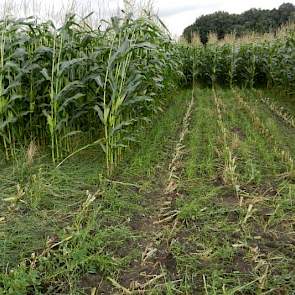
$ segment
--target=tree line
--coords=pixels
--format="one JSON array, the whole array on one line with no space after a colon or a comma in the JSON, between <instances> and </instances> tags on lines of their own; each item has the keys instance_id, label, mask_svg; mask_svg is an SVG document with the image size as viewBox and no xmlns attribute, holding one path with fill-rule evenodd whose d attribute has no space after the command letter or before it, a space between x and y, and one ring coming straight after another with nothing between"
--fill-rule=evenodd
<instances>
[{"instance_id":1,"label":"tree line","mask_svg":"<svg viewBox=\"0 0 295 295\"><path fill-rule=\"evenodd\" d=\"M290 3L284 3L277 9L268 10L266 9L255 9L253 8L240 14L231 14L227 12L219 11L212 14L204 15L196 19L195 23L184 29L183 36L190 43L193 35L197 33L200 37L202 43L205 44L208 42L208 36L210 32L217 34L218 39L223 39L226 34L234 33L239 37L250 32L265 33L274 32L289 21L295 21L295 6Z\"/></svg>"}]
</instances>

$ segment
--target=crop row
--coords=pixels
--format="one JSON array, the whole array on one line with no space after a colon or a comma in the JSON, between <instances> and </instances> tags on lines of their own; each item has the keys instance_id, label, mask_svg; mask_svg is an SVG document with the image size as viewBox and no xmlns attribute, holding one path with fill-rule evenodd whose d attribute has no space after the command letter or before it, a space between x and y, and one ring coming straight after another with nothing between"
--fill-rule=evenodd
<instances>
[{"instance_id":1,"label":"crop row","mask_svg":"<svg viewBox=\"0 0 295 295\"><path fill-rule=\"evenodd\" d=\"M216 83L225 86L256 87L275 87L280 89L289 96L295 93L295 34L291 26L285 35L275 38L251 42L240 42L236 40L226 43L213 42L205 46L199 45L192 45L185 49L190 53L186 61L187 67L187 71L192 78L192 64L195 63L194 75L198 81L208 85L211 85Z\"/></svg>"},{"instance_id":2,"label":"crop row","mask_svg":"<svg viewBox=\"0 0 295 295\"><path fill-rule=\"evenodd\" d=\"M121 18L114 17L101 28L94 29L88 25L86 19L79 20L74 16L69 17L61 28L57 29L52 22L39 23L33 19L19 20L7 19L0 21L0 145L7 159L14 158L20 146L27 146L33 141L39 146L50 146L53 163L61 160L86 144L100 144L105 153L108 171L111 172L122 156L123 151L135 138L136 129L150 120L152 115L161 111L165 95L175 87L182 73L177 49L157 19L148 15L136 18L127 15Z\"/></svg>"},{"instance_id":3,"label":"crop row","mask_svg":"<svg viewBox=\"0 0 295 295\"><path fill-rule=\"evenodd\" d=\"M291 176L293 177L294 172L295 162L289 150L284 148L280 142L278 142L273 133L264 123L257 114L255 108L249 104L236 92L235 93L235 97L238 104L248 113L250 118L251 118L254 128L267 140L272 147L274 152L279 159L281 159L282 162L286 164L286 168L287 170L285 174L283 175Z\"/></svg>"},{"instance_id":4,"label":"crop row","mask_svg":"<svg viewBox=\"0 0 295 295\"><path fill-rule=\"evenodd\" d=\"M284 107L280 106L279 106L269 98L262 98L261 101L275 114L282 119L285 123L291 127L295 128L295 119Z\"/></svg>"}]
</instances>

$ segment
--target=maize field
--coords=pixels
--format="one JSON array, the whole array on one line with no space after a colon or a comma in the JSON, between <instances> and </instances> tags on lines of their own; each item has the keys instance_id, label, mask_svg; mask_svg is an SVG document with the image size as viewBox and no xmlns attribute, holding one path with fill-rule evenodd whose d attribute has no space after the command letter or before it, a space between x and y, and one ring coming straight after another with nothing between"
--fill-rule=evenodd
<instances>
[{"instance_id":1,"label":"maize field","mask_svg":"<svg viewBox=\"0 0 295 295\"><path fill-rule=\"evenodd\" d=\"M89 24L90 15L83 18L69 14L61 27L50 21L42 22L35 17L20 19L5 16L0 23L0 295L49 295L62 294L77 295L120 294L177 295L254 295L261 294L293 295L295 288L295 236L294 232L295 156L295 33L292 23L275 34L259 36L254 33L239 39L232 35L219 42L213 32L204 47L195 35L192 44L173 40L163 22L151 12L143 11L136 16L126 12L101 22L97 28Z\"/></svg>"},{"instance_id":2,"label":"maize field","mask_svg":"<svg viewBox=\"0 0 295 295\"><path fill-rule=\"evenodd\" d=\"M257 87L277 88L281 90L287 95L294 95L295 84L294 67L295 56L294 55L295 40L294 25L283 28L278 32L276 38L272 35L260 36L252 35L246 36L242 39L236 39L232 36L222 42L213 39L207 46L195 45L191 46L189 54L191 58L188 62L192 64L192 58L195 57L195 75L197 80L206 85L211 85L216 83L223 86L230 87L234 86L250 88Z\"/></svg>"},{"instance_id":3,"label":"maize field","mask_svg":"<svg viewBox=\"0 0 295 295\"><path fill-rule=\"evenodd\" d=\"M150 116L156 112L160 112L164 97L179 86L192 84L194 80L207 85L215 85L247 87L262 86L281 89L288 95L294 94L295 85L294 66L294 56L295 36L290 26L281 38L249 43L249 40L219 44L212 42L207 47L181 45L172 41L159 20L147 15L137 19L129 17L111 19L104 30L95 30L87 24L87 17L79 20L74 16L69 17L61 28L56 29L52 22L40 23L33 19L16 20L8 19L2 20L0 26L1 33L0 120L1 149L7 160L15 159L21 146L28 146L32 141L42 148L50 147L53 162L58 163L80 148L89 145L98 145L104 150L107 168L110 174L120 160L125 149L136 140L133 131L150 120Z\"/></svg>"},{"instance_id":4,"label":"maize field","mask_svg":"<svg viewBox=\"0 0 295 295\"><path fill-rule=\"evenodd\" d=\"M28 146L32 140L39 146L51 148L52 162L57 163L73 152L79 143L79 139L84 138L84 144L99 143L106 155L107 168L110 173L122 156L123 150L136 140L132 131L150 120L150 115L161 110L162 98L175 88L182 74L177 50L173 43L161 28L160 23L148 17L133 19L127 16L121 19L114 17L106 25L106 30L95 30L86 24L87 18L77 22L76 17L70 16L62 27L57 30L52 22L38 24L34 19L16 20L7 19L0 22L1 39L0 102L0 121L1 149L7 159L13 159L21 145Z\"/></svg>"}]
</instances>

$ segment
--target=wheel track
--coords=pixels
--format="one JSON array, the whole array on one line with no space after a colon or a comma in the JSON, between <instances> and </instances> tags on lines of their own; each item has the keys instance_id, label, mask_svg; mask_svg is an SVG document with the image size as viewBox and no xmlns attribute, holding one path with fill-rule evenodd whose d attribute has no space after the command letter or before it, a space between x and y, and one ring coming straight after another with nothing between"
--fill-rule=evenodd
<instances>
[{"instance_id":1,"label":"wheel track","mask_svg":"<svg viewBox=\"0 0 295 295\"><path fill-rule=\"evenodd\" d=\"M179 196L178 190L178 186L180 179L180 173L182 169L182 159L185 152L185 148L184 141L189 131L190 120L194 104L194 97L193 93L182 121L178 139L174 149L172 158L168 166L168 170L164 172L166 179L159 190L158 195L154 200L152 207L154 213L147 221L150 224L145 224L141 229L147 237L142 243L142 250L141 259L135 262L120 280L121 284L110 278L112 285L120 292L116 294L144 294L148 293L150 289L156 286L159 288L165 284L166 277L173 274L175 267L172 255L169 251L170 239L166 236L168 231L170 235L176 227L178 221L177 216L179 212L173 208L175 199Z\"/></svg>"}]
</instances>

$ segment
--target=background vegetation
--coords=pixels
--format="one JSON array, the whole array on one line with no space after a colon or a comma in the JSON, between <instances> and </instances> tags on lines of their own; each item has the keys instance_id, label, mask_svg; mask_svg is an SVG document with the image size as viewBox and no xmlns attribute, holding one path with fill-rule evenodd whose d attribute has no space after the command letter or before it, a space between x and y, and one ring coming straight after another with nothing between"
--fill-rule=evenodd
<instances>
[{"instance_id":1,"label":"background vegetation","mask_svg":"<svg viewBox=\"0 0 295 295\"><path fill-rule=\"evenodd\" d=\"M295 157L294 116L295 68L295 41L294 26L290 24L271 34L249 34L239 38L234 34L226 35L222 41L211 31L206 47L195 34L191 43L173 41L164 25L156 16L145 10L132 15L129 7L121 16L114 17L95 28L84 18L68 15L59 29L51 21L41 23L34 18L25 19L3 18L0 25L0 294L38 295L45 294L97 295L102 294L142 294L159 295L189 294L224 295L291 294L294 290L295 241L294 228Z\"/></svg>"},{"instance_id":2,"label":"background vegetation","mask_svg":"<svg viewBox=\"0 0 295 295\"><path fill-rule=\"evenodd\" d=\"M214 85L215 83L222 86L231 87L235 85L241 87L262 87L279 89L285 94L290 96L294 94L295 84L294 68L295 64L294 49L295 44L294 25L291 25L280 28L275 34L267 34L261 35L253 33L242 38L238 38L234 35L226 35L224 40L218 40L216 34L210 34L209 43L205 46L199 43L198 35L193 40L192 45L186 48L188 57L186 61L187 66L186 73L187 77L192 81L193 77L192 68L188 65L195 64L194 76L196 80L205 85Z\"/></svg>"},{"instance_id":3,"label":"background vegetation","mask_svg":"<svg viewBox=\"0 0 295 295\"><path fill-rule=\"evenodd\" d=\"M239 37L254 32L262 34L265 33L274 32L289 21L293 21L295 17L295 6L290 3L284 3L277 9L268 10L256 9L251 9L241 14L230 14L226 12L219 11L212 14L204 15L196 19L196 21L190 26L185 29L183 33L184 38L190 43L194 32L200 35L202 43L208 43L209 32L217 34L218 39L223 39L226 34L234 33Z\"/></svg>"}]
</instances>

